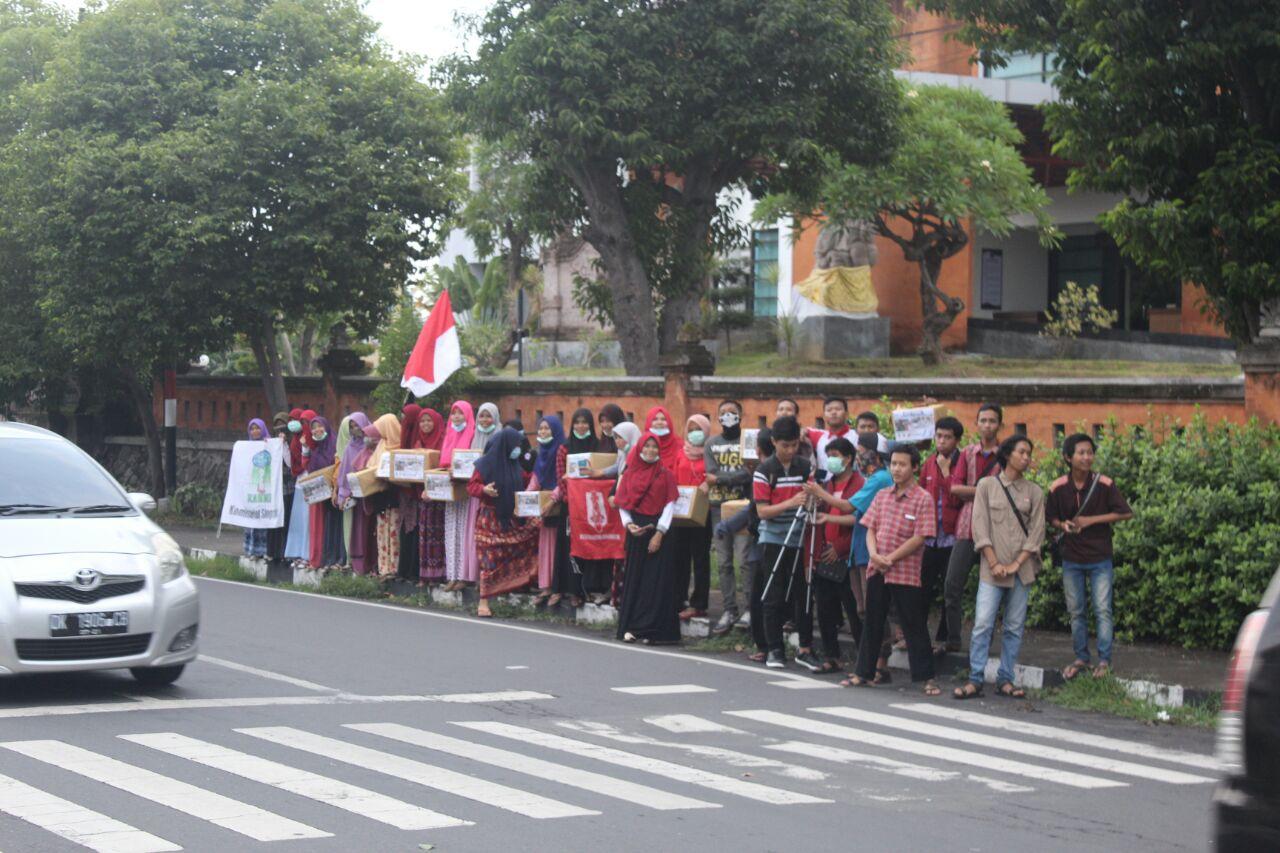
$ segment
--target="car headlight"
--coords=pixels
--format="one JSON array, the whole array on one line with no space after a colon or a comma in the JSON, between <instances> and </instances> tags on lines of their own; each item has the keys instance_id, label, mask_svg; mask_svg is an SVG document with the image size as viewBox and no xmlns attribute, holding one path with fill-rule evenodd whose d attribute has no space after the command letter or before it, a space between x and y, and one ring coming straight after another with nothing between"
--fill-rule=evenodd
<instances>
[{"instance_id":1,"label":"car headlight","mask_svg":"<svg viewBox=\"0 0 1280 853\"><path fill-rule=\"evenodd\" d=\"M182 551L178 545L171 537L164 533L159 533L153 537L152 541L154 550L159 563L161 584L168 583L185 575L187 571Z\"/></svg>"}]
</instances>

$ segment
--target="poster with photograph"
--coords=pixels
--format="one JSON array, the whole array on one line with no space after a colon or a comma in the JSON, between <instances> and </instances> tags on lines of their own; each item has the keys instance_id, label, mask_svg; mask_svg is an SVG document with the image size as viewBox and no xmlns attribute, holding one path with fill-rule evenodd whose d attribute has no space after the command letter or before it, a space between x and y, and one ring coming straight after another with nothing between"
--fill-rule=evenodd
<instances>
[{"instance_id":1,"label":"poster with photograph","mask_svg":"<svg viewBox=\"0 0 1280 853\"><path fill-rule=\"evenodd\" d=\"M892 418L895 436L894 440L900 442L910 442L929 441L934 438L936 414L936 407L927 407L900 409L893 411Z\"/></svg>"}]
</instances>

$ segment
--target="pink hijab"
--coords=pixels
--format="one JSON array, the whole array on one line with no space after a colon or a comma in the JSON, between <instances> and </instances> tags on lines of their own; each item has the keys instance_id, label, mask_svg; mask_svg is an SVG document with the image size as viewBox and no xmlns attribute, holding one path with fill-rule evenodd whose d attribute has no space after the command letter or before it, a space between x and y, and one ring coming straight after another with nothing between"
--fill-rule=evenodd
<instances>
[{"instance_id":1,"label":"pink hijab","mask_svg":"<svg viewBox=\"0 0 1280 853\"><path fill-rule=\"evenodd\" d=\"M452 463L452 450L457 449L470 449L475 431L475 421L473 409L470 403L460 400L452 404L445 422L445 434L441 448L440 465L447 467ZM465 429L460 432L454 429L451 414L455 408L463 412L466 422Z\"/></svg>"}]
</instances>

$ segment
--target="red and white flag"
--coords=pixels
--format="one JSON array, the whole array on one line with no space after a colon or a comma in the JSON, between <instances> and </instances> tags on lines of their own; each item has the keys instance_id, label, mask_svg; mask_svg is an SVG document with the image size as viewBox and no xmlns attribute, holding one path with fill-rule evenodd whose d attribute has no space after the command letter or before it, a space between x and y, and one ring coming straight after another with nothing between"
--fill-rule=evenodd
<instances>
[{"instance_id":1,"label":"red and white flag","mask_svg":"<svg viewBox=\"0 0 1280 853\"><path fill-rule=\"evenodd\" d=\"M446 381L462 364L460 345L448 291L444 290L428 316L406 365L401 384L417 397L427 396Z\"/></svg>"}]
</instances>

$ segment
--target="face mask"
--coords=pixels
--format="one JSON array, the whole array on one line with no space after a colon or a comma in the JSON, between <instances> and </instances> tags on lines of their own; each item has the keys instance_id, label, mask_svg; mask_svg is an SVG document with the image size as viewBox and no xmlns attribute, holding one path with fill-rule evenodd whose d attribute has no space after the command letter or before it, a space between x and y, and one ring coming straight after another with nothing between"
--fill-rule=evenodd
<instances>
[{"instance_id":1,"label":"face mask","mask_svg":"<svg viewBox=\"0 0 1280 853\"><path fill-rule=\"evenodd\" d=\"M477 425L477 430L485 434L493 432L496 428L497 424L490 424L488 427Z\"/></svg>"},{"instance_id":2,"label":"face mask","mask_svg":"<svg viewBox=\"0 0 1280 853\"><path fill-rule=\"evenodd\" d=\"M322 442L326 440L327 436L327 432L322 431L318 433L313 433L313 439L317 442Z\"/></svg>"},{"instance_id":3,"label":"face mask","mask_svg":"<svg viewBox=\"0 0 1280 853\"><path fill-rule=\"evenodd\" d=\"M583 440L587 439L591 435L590 431L580 431L574 428L573 433L576 439Z\"/></svg>"},{"instance_id":4,"label":"face mask","mask_svg":"<svg viewBox=\"0 0 1280 853\"><path fill-rule=\"evenodd\" d=\"M369 447L376 446L378 440L371 437L365 436L360 439L364 446Z\"/></svg>"},{"instance_id":5,"label":"face mask","mask_svg":"<svg viewBox=\"0 0 1280 853\"><path fill-rule=\"evenodd\" d=\"M549 444L554 440L554 436L538 436L537 441L541 444L545 445Z\"/></svg>"},{"instance_id":6,"label":"face mask","mask_svg":"<svg viewBox=\"0 0 1280 853\"><path fill-rule=\"evenodd\" d=\"M740 417L735 413L729 412L720 415L719 421L722 426L726 428L731 428L738 425L740 422Z\"/></svg>"},{"instance_id":7,"label":"face mask","mask_svg":"<svg viewBox=\"0 0 1280 853\"><path fill-rule=\"evenodd\" d=\"M641 460L649 464L655 463L660 459L660 454L653 452L642 452L640 455Z\"/></svg>"},{"instance_id":8,"label":"face mask","mask_svg":"<svg viewBox=\"0 0 1280 853\"><path fill-rule=\"evenodd\" d=\"M700 430L696 430L689 432L688 439L691 444L695 446L702 446L705 441L705 433Z\"/></svg>"},{"instance_id":9,"label":"face mask","mask_svg":"<svg viewBox=\"0 0 1280 853\"><path fill-rule=\"evenodd\" d=\"M670 434L670 430L665 428L660 429L658 428L651 428L650 431L654 436L664 437Z\"/></svg>"},{"instance_id":10,"label":"face mask","mask_svg":"<svg viewBox=\"0 0 1280 853\"><path fill-rule=\"evenodd\" d=\"M302 426L300 421L296 420L289 420L287 427L290 432L296 434L301 432Z\"/></svg>"},{"instance_id":11,"label":"face mask","mask_svg":"<svg viewBox=\"0 0 1280 853\"><path fill-rule=\"evenodd\" d=\"M519 446L511 450L509 454L509 458L513 460L519 459L522 452L522 450Z\"/></svg>"},{"instance_id":12,"label":"face mask","mask_svg":"<svg viewBox=\"0 0 1280 853\"><path fill-rule=\"evenodd\" d=\"M466 426L465 422L461 424L451 422L451 427L457 432L461 432L465 430Z\"/></svg>"},{"instance_id":13,"label":"face mask","mask_svg":"<svg viewBox=\"0 0 1280 853\"><path fill-rule=\"evenodd\" d=\"M828 456L825 463L826 470L834 476L840 476L846 469L844 459L838 456Z\"/></svg>"}]
</instances>

